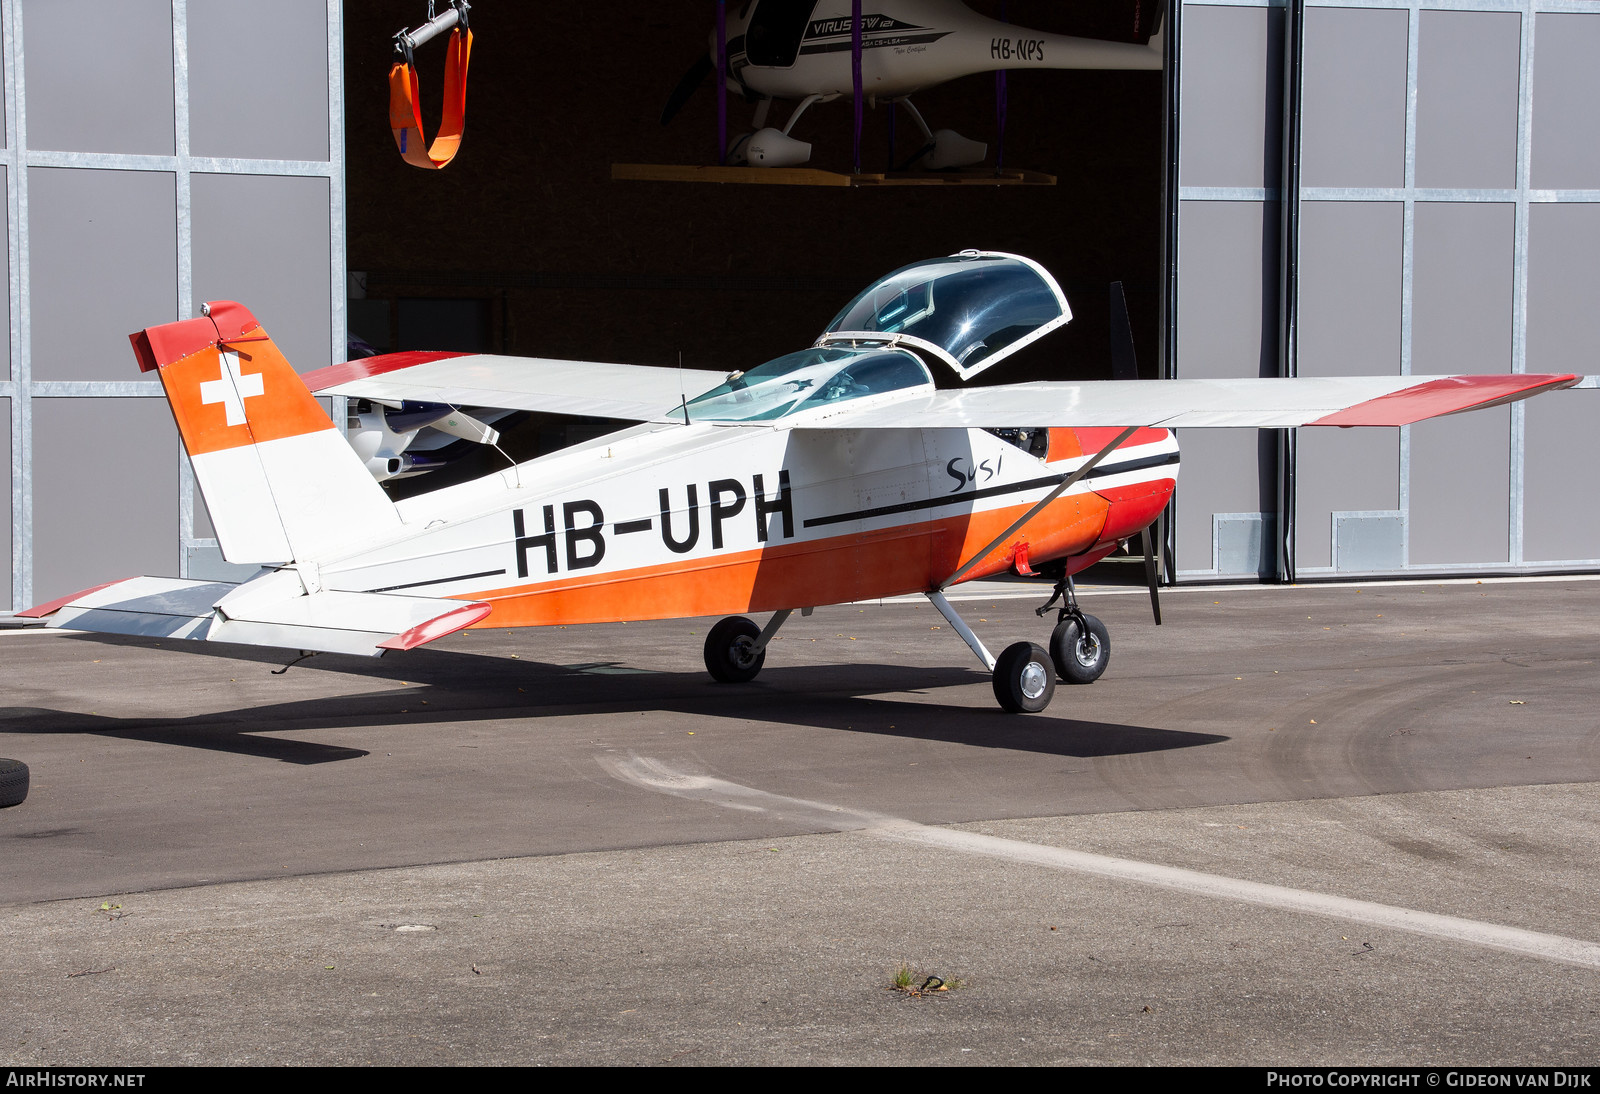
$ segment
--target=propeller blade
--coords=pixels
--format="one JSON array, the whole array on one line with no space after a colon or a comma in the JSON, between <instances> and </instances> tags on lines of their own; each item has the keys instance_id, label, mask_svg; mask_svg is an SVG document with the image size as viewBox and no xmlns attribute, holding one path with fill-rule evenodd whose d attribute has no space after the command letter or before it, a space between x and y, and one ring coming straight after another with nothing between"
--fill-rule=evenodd
<instances>
[{"instance_id":1,"label":"propeller blade","mask_svg":"<svg viewBox=\"0 0 1600 1094\"><path fill-rule=\"evenodd\" d=\"M661 115L660 124L667 125L714 70L715 66L709 53L698 57L685 72L669 97Z\"/></svg>"},{"instance_id":2,"label":"propeller blade","mask_svg":"<svg viewBox=\"0 0 1600 1094\"><path fill-rule=\"evenodd\" d=\"M1139 379L1130 322L1121 281L1110 283L1110 343L1113 380L1134 380Z\"/></svg>"},{"instance_id":3,"label":"propeller blade","mask_svg":"<svg viewBox=\"0 0 1600 1094\"><path fill-rule=\"evenodd\" d=\"M1149 525L1141 533L1145 557L1145 570L1155 624L1159 626L1162 622L1158 594L1157 570L1154 552L1154 542Z\"/></svg>"}]
</instances>

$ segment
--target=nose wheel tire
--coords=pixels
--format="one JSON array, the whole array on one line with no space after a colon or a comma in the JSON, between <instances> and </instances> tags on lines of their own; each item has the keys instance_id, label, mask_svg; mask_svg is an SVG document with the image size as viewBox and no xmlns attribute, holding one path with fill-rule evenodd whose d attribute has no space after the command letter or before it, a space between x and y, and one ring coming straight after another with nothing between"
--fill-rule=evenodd
<instances>
[{"instance_id":1,"label":"nose wheel tire","mask_svg":"<svg viewBox=\"0 0 1600 1094\"><path fill-rule=\"evenodd\" d=\"M757 651L755 645L761 629L751 620L744 617L727 617L714 624L706 638L704 648L704 659L707 670L715 680L725 683L740 683L750 681L758 675L764 663L765 650Z\"/></svg>"},{"instance_id":2,"label":"nose wheel tire","mask_svg":"<svg viewBox=\"0 0 1600 1094\"><path fill-rule=\"evenodd\" d=\"M1097 617L1085 614L1080 617L1087 628L1081 628L1078 619L1070 617L1060 622L1053 630L1050 641L1050 656L1056 671L1063 681L1072 684L1086 684L1094 682L1103 674L1109 662L1110 646L1107 628Z\"/></svg>"},{"instance_id":3,"label":"nose wheel tire","mask_svg":"<svg viewBox=\"0 0 1600 1094\"><path fill-rule=\"evenodd\" d=\"M993 677L993 687L996 698L1002 708L1011 713L1030 713L1042 711L1049 705L1055 691L1055 678L1050 657L1046 650L1034 643L1020 642L1007 648L996 661Z\"/></svg>"}]
</instances>

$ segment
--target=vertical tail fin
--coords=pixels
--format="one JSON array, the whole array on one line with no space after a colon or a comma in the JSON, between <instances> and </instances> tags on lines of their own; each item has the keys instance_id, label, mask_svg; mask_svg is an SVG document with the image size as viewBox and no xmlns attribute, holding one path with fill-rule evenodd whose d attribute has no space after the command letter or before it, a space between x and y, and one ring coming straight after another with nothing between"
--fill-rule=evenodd
<instances>
[{"instance_id":1,"label":"vertical tail fin","mask_svg":"<svg viewBox=\"0 0 1600 1094\"><path fill-rule=\"evenodd\" d=\"M129 336L142 371L158 371L226 560L237 563L268 563L318 559L384 536L402 524L392 505L325 412L248 309L233 301L207 304L204 317L149 328Z\"/></svg>"}]
</instances>

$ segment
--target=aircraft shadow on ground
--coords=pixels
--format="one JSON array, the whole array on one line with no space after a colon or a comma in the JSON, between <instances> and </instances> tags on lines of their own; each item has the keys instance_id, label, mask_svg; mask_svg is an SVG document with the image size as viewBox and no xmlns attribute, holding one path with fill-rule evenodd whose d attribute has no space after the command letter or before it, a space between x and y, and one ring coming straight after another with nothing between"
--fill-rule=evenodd
<instances>
[{"instance_id":1,"label":"aircraft shadow on ground","mask_svg":"<svg viewBox=\"0 0 1600 1094\"><path fill-rule=\"evenodd\" d=\"M401 729L477 720L530 719L609 714L658 712L1083 758L1167 751L1226 741L1222 735L1070 719L1071 688L1059 688L1053 710L1037 715L1011 716L990 705L987 674L975 668L856 664L768 667L757 681L741 685L716 685L704 673L640 671L615 662L562 665L450 651L422 650L393 661L321 654L289 670L293 673L322 670L409 683L412 689L312 697L177 718L126 717L18 707L0 709L0 733L77 733L164 743L307 765L359 758L366 750L260 734L381 726ZM883 697L958 687L982 687L983 707ZM286 659L257 651L202 647L192 652L273 665ZM96 635L95 641L144 647L145 640Z\"/></svg>"}]
</instances>

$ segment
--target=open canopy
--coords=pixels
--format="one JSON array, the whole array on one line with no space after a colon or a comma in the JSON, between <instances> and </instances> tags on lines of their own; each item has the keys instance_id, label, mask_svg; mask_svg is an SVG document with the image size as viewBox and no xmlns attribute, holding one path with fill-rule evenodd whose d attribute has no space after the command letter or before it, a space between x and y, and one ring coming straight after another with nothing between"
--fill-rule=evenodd
<instances>
[{"instance_id":1,"label":"open canopy","mask_svg":"<svg viewBox=\"0 0 1600 1094\"><path fill-rule=\"evenodd\" d=\"M870 341L892 342L913 347L949 365L963 379L971 378L1071 319L1070 307L1050 273L1029 259L997 252L962 251L959 255L923 261L901 268L869 286L833 318L817 345Z\"/></svg>"}]
</instances>

